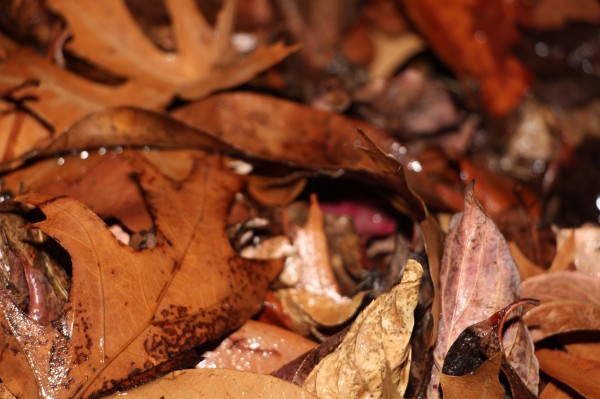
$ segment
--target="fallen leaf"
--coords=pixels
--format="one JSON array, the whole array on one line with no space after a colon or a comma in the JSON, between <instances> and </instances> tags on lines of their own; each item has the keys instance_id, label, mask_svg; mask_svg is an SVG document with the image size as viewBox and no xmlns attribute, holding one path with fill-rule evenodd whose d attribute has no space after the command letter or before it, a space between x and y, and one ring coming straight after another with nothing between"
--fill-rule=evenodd
<instances>
[{"instance_id":1,"label":"fallen leaf","mask_svg":"<svg viewBox=\"0 0 600 399\"><path fill-rule=\"evenodd\" d=\"M271 399L277 397L282 397L292 399L308 399L316 397L298 386L271 376L234 370L220 369L216 370L208 369L178 370L157 380L126 392L115 394L107 398L117 399L125 396L134 399L158 398L171 399L197 398L201 399L226 398L240 397L245 396L258 399Z\"/></svg>"},{"instance_id":2,"label":"fallen leaf","mask_svg":"<svg viewBox=\"0 0 600 399\"><path fill-rule=\"evenodd\" d=\"M295 230L293 244L297 253L287 258L282 275L294 276L288 283L294 284L290 287L278 289L275 294L294 323L294 330L302 334L314 332L314 328L323 327L333 327L341 325L355 315L362 303L367 292L361 291L351 298L341 295L341 290L337 282L331 262L327 241L324 230L323 215L318 204L316 195L312 194L307 223L303 227Z\"/></svg>"},{"instance_id":3,"label":"fallen leaf","mask_svg":"<svg viewBox=\"0 0 600 399\"><path fill-rule=\"evenodd\" d=\"M316 347L305 353L274 371L271 375L293 383L297 385L302 385L312 370L327 356L336 350L350 328L350 324L342 330L327 338Z\"/></svg>"},{"instance_id":4,"label":"fallen leaf","mask_svg":"<svg viewBox=\"0 0 600 399\"><path fill-rule=\"evenodd\" d=\"M529 328L530 334L535 343L553 335L579 331L600 331L600 306L596 304L587 303L571 300L555 300L547 303L544 303L528 312L523 319Z\"/></svg>"},{"instance_id":5,"label":"fallen leaf","mask_svg":"<svg viewBox=\"0 0 600 399\"><path fill-rule=\"evenodd\" d=\"M592 224L587 224L574 229L559 229L557 236L557 253L556 257L565 257L573 262L576 270L595 276L600 278L600 227Z\"/></svg>"},{"instance_id":6,"label":"fallen leaf","mask_svg":"<svg viewBox=\"0 0 600 399\"><path fill-rule=\"evenodd\" d=\"M600 324L597 319L600 314L600 279L592 277L585 273L574 271L562 271L553 273L547 273L530 278L523 282L522 287L523 295L539 299L541 301L541 305L524 316L524 320L530 329L531 335L535 342L555 335L573 332L590 331L600 331Z\"/></svg>"},{"instance_id":7,"label":"fallen leaf","mask_svg":"<svg viewBox=\"0 0 600 399\"><path fill-rule=\"evenodd\" d=\"M473 183L470 183L465 192L465 208L463 212L453 217L445 244L440 277L441 285L441 301L442 307L437 342L434 352L435 363L429 387L429 397L433 398L438 397L438 372L442 370L445 357L452 344L463 330L505 307L519 298L519 288L520 284L518 270L502 235L494 223L485 213L475 198ZM502 340L508 362L514 367L517 373L532 393L537 394L538 374L537 361L533 353L533 343L523 322L519 321L508 327Z\"/></svg>"},{"instance_id":8,"label":"fallen leaf","mask_svg":"<svg viewBox=\"0 0 600 399\"><path fill-rule=\"evenodd\" d=\"M484 320L469 326L460 334L449 349L444 360L444 364L440 378L445 398L448 387L455 394L459 392L460 387L469 382L471 383L470 389L475 392L489 390L497 395L499 391L504 391L499 381L499 371L503 371L509 382L512 395L515 399L533 398L537 396L529 390L521 378L507 361L502 342L504 327L512 311L525 304L538 304L534 299L521 299L510 304ZM481 373L476 372L483 368ZM498 396L504 397L504 394Z\"/></svg>"},{"instance_id":9,"label":"fallen leaf","mask_svg":"<svg viewBox=\"0 0 600 399\"><path fill-rule=\"evenodd\" d=\"M279 270L277 263L242 259L234 253L225 234L226 215L233 196L241 187L240 177L226 171L219 156L197 156L191 174L183 181L172 180L132 153L132 164L136 165L139 184L152 211L157 233L157 244L154 248L139 252L120 244L97 216L76 201L66 198L31 194L21 198L20 202L39 207L46 219L33 225L55 239L69 252L73 266L73 283L68 304L57 321L49 325L34 322L13 306L4 291L0 295L3 313L2 356L11 360L0 363L0 376L9 389L19 397L36 397L42 395L55 398L88 396L110 388L136 374L146 371L180 353L210 339L215 339L240 325L260 308L268 283ZM195 289L188 289L190 282L194 282Z\"/></svg>"},{"instance_id":10,"label":"fallen leaf","mask_svg":"<svg viewBox=\"0 0 600 399\"><path fill-rule=\"evenodd\" d=\"M600 385L597 383L600 379L600 361L596 361L580 358L559 350L554 350L542 348L535 351L540 364L540 369L551 377L556 379L566 384L578 392L585 397L590 398L600 397Z\"/></svg>"},{"instance_id":11,"label":"fallen leaf","mask_svg":"<svg viewBox=\"0 0 600 399\"><path fill-rule=\"evenodd\" d=\"M534 263L522 252L517 243L513 242L509 242L508 246L512 256L518 268L521 281L525 281L527 278L535 276L543 273L545 271Z\"/></svg>"},{"instance_id":12,"label":"fallen leaf","mask_svg":"<svg viewBox=\"0 0 600 399\"><path fill-rule=\"evenodd\" d=\"M502 360L502 355L500 352L495 355L483 363L477 370L470 374L463 376L454 376L441 373L440 380L445 399L466 399L491 398L501 399L505 397L505 392L500 384L499 379L500 368Z\"/></svg>"},{"instance_id":13,"label":"fallen leaf","mask_svg":"<svg viewBox=\"0 0 600 399\"><path fill-rule=\"evenodd\" d=\"M314 348L316 343L285 329L256 321L248 320L245 324L222 341L215 349L203 354L204 358L196 367L201 368L224 368L242 371L250 371L255 373L266 374L273 372L302 354Z\"/></svg>"},{"instance_id":14,"label":"fallen leaf","mask_svg":"<svg viewBox=\"0 0 600 399\"><path fill-rule=\"evenodd\" d=\"M312 371L301 386L320 397L345 397L349 398L368 396L374 398L396 396L402 397L408 382L410 363L410 347L409 343L414 323L413 313L417 303L420 280L423 272L421 265L413 260L408 260L401 282L388 292L381 295L362 311L352 325L338 348L319 363Z\"/></svg>"},{"instance_id":15,"label":"fallen leaf","mask_svg":"<svg viewBox=\"0 0 600 399\"><path fill-rule=\"evenodd\" d=\"M402 2L409 16L421 32L427 39L428 43L436 53L459 78L467 91L480 93L482 102L486 110L493 115L505 115L518 103L528 84L529 77L525 68L511 51L512 46L517 42L519 36L515 26L513 5L506 3L492 3L482 0L455 0L448 2L441 8L435 0L425 1L402 0Z\"/></svg>"},{"instance_id":16,"label":"fallen leaf","mask_svg":"<svg viewBox=\"0 0 600 399\"><path fill-rule=\"evenodd\" d=\"M58 134L74 122L85 115L108 107L127 104L155 110L162 109L177 95L190 99L203 97L214 91L244 83L283 59L297 49L280 43L258 49L246 56L234 53L230 44L235 1L226 1L213 31L192 0L166 2L178 50L172 53L159 50L143 32L129 13L124 0L90 4L68 1L48 1L48 7L63 16L73 37L67 44L68 50L85 60L126 79L125 83L115 86L98 83L65 70L40 57L28 48L20 47L3 36L0 43L7 53L2 66L1 88L15 86L28 79L35 79L40 82L40 87L29 87L19 91L19 98L34 98L38 101L26 101L30 110L52 127L52 133ZM40 124L27 131L21 129L19 133L27 137L51 138ZM20 155L38 140L23 140L15 155Z\"/></svg>"}]
</instances>

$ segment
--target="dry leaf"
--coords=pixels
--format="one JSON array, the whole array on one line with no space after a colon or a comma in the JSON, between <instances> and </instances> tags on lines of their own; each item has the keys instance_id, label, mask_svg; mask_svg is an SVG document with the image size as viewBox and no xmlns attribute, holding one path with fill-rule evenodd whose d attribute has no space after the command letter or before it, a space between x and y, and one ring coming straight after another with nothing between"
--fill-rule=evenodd
<instances>
[{"instance_id":1,"label":"dry leaf","mask_svg":"<svg viewBox=\"0 0 600 399\"><path fill-rule=\"evenodd\" d=\"M472 182L467 188L465 194L465 210L452 219L449 233L446 239L440 278L442 310L437 342L434 354L435 363L429 388L429 397L433 398L438 397L438 373L442 368L447 351L461 332L471 325L480 321L518 299L520 282L517 268L504 239L497 227L482 209L475 196ZM533 343L523 322L519 321L508 328L502 340L507 358L531 392L537 393L538 375L537 361L533 353Z\"/></svg>"},{"instance_id":2,"label":"dry leaf","mask_svg":"<svg viewBox=\"0 0 600 399\"><path fill-rule=\"evenodd\" d=\"M467 327L456 339L446 354L440 379L444 396L447 389L454 393L458 392L459 387L467 382L471 382L471 390L475 392L489 390L496 393L500 390L504 391L498 379L500 370L502 370L510 385L510 391L514 399L532 399L536 396L526 387L524 382L508 362L502 342L505 326L512 311L527 303L537 305L537 301L530 299L521 299L510 304L484 320ZM497 361L497 368L486 363L494 363L498 354L502 355ZM485 372L475 375L483 367ZM446 378L453 375L458 378Z\"/></svg>"},{"instance_id":3,"label":"dry leaf","mask_svg":"<svg viewBox=\"0 0 600 399\"><path fill-rule=\"evenodd\" d=\"M232 29L235 1L228 0L222 10L214 30L205 20L193 0L166 1L178 50L174 53L160 51L138 26L122 0L113 0L105 2L47 1L50 7L65 18L73 39L67 43L67 48L83 59L127 79L123 84L113 86L91 81L67 71L38 56L31 49L21 48L2 36L0 44L7 54L1 66L2 75L1 88L16 86L29 79L40 81L40 88L31 87L18 91L20 99L31 95L37 101L27 101L27 105L42 119L52 126L54 133L60 133L75 121L85 115L108 107L128 104L150 109L161 109L177 95L187 98L200 98L216 90L238 85L247 81L296 50L279 43L269 47L262 47L245 57L233 53L229 42ZM40 124L27 131L21 129L20 133L28 138L13 152L20 155L41 139L48 139L47 133ZM6 130L15 128L9 125Z\"/></svg>"},{"instance_id":4,"label":"dry leaf","mask_svg":"<svg viewBox=\"0 0 600 399\"><path fill-rule=\"evenodd\" d=\"M362 311L352 325L338 348L319 363L303 383L303 387L321 398L343 397L348 398L367 397L377 398L402 396L408 382L410 363L410 347L409 343L414 323L413 313L417 303L420 280L423 272L421 264L409 259L401 282L388 292L381 295Z\"/></svg>"},{"instance_id":5,"label":"dry leaf","mask_svg":"<svg viewBox=\"0 0 600 399\"><path fill-rule=\"evenodd\" d=\"M558 380L568 385L586 398L595 398L600 397L600 386L597 381L600 381L600 361L595 361L578 357L559 350L541 349L535 351L540 363L540 369L549 376Z\"/></svg>"},{"instance_id":6,"label":"dry leaf","mask_svg":"<svg viewBox=\"0 0 600 399\"><path fill-rule=\"evenodd\" d=\"M225 368L264 374L268 374L278 369L292 360L315 347L316 343L286 329L263 323L249 320L240 328L223 340L218 347L204 354L204 359L195 367L200 368Z\"/></svg>"},{"instance_id":7,"label":"dry leaf","mask_svg":"<svg viewBox=\"0 0 600 399\"><path fill-rule=\"evenodd\" d=\"M315 396L295 385L271 376L234 370L220 369L216 370L206 369L176 371L157 380L132 390L110 396L109 398L116 399L125 396L129 399L183 399L194 398L203 399L247 397L261 399L285 398L290 399L306 399L315 398Z\"/></svg>"},{"instance_id":8,"label":"dry leaf","mask_svg":"<svg viewBox=\"0 0 600 399\"><path fill-rule=\"evenodd\" d=\"M505 392L499 382L500 367L503 355L499 352L491 358L486 361L473 373L463 376L456 376L441 374L440 381L445 399L477 399L481 398L492 399L503 399L505 396Z\"/></svg>"},{"instance_id":9,"label":"dry leaf","mask_svg":"<svg viewBox=\"0 0 600 399\"><path fill-rule=\"evenodd\" d=\"M235 254L225 235L225 222L229 204L241 185L240 178L226 171L219 156L198 156L190 173L183 181L174 181L133 153L131 163L139 168L137 177L154 219L158 243L154 248L139 252L120 244L97 216L77 202L68 198L31 195L21 198L21 202L40 207L46 219L33 225L54 238L69 252L73 266L73 284L68 305L57 321L49 325L34 322L16 309L5 293L1 293L3 316L2 355L6 360L0 364L0 377L18 397L35 397L39 394L57 398L86 396L112 387L117 383L166 361L172 357L209 339L215 339L240 325L260 308L268 283L280 269L275 262L245 260ZM190 282L194 282L195 289L188 289Z\"/></svg>"},{"instance_id":10,"label":"dry leaf","mask_svg":"<svg viewBox=\"0 0 600 399\"><path fill-rule=\"evenodd\" d=\"M323 222L323 216L315 195L312 194L307 223L303 228L298 228L295 235L293 244L296 250L296 254L288 256L281 276L286 276L286 284L292 284L291 288L283 288L276 291L276 295L294 323L294 329L298 332L306 335L310 331L314 332L313 327L332 327L341 325L353 316L361 305L366 292L360 292L351 298L342 295L332 267Z\"/></svg>"},{"instance_id":11,"label":"dry leaf","mask_svg":"<svg viewBox=\"0 0 600 399\"><path fill-rule=\"evenodd\" d=\"M588 224L578 228L572 229L559 229L557 236L557 257L565 258L573 262L576 270L589 274L596 277L600 278L600 227L592 224ZM554 267L554 261L552 266Z\"/></svg>"},{"instance_id":12,"label":"dry leaf","mask_svg":"<svg viewBox=\"0 0 600 399\"><path fill-rule=\"evenodd\" d=\"M600 330L599 318L600 314L600 279L589 276L585 273L574 271L563 271L554 273L547 273L530 278L523 282L522 287L523 295L538 299L542 302L540 306L524 316L524 320L529 327L532 337L536 342L548 337L559 334L577 331L596 331Z\"/></svg>"}]
</instances>

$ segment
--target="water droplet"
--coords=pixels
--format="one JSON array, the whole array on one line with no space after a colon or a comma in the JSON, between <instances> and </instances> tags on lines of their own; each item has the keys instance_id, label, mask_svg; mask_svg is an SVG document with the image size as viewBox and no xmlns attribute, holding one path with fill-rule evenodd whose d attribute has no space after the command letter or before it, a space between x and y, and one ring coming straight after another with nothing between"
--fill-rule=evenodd
<instances>
[{"instance_id":1,"label":"water droplet","mask_svg":"<svg viewBox=\"0 0 600 399\"><path fill-rule=\"evenodd\" d=\"M57 160L57 164L60 166L64 165L65 161L66 160L62 157L59 157Z\"/></svg>"},{"instance_id":2,"label":"water droplet","mask_svg":"<svg viewBox=\"0 0 600 399\"><path fill-rule=\"evenodd\" d=\"M79 155L80 157L80 159L84 160L88 158L89 156L89 155L88 151L84 151L86 150L82 151L81 151Z\"/></svg>"},{"instance_id":3,"label":"water droplet","mask_svg":"<svg viewBox=\"0 0 600 399\"><path fill-rule=\"evenodd\" d=\"M550 54L550 50L547 44L543 42L537 42L534 47L534 50L536 54L540 57L546 57Z\"/></svg>"},{"instance_id":4,"label":"water droplet","mask_svg":"<svg viewBox=\"0 0 600 399\"><path fill-rule=\"evenodd\" d=\"M422 166L419 161L415 160L412 160L406 165L408 169L413 171L416 172L420 172L423 170Z\"/></svg>"},{"instance_id":5,"label":"water droplet","mask_svg":"<svg viewBox=\"0 0 600 399\"><path fill-rule=\"evenodd\" d=\"M372 222L378 224L376 223L381 223L383 219L381 214L375 213L372 217Z\"/></svg>"},{"instance_id":6,"label":"water droplet","mask_svg":"<svg viewBox=\"0 0 600 399\"><path fill-rule=\"evenodd\" d=\"M116 154L121 154L123 151L123 147L121 146L116 146L114 150Z\"/></svg>"},{"instance_id":7,"label":"water droplet","mask_svg":"<svg viewBox=\"0 0 600 399\"><path fill-rule=\"evenodd\" d=\"M595 203L598 210L600 210L600 193L596 198L596 199Z\"/></svg>"},{"instance_id":8,"label":"water droplet","mask_svg":"<svg viewBox=\"0 0 600 399\"><path fill-rule=\"evenodd\" d=\"M105 147L100 147L98 150L98 154L101 155L105 155L107 151Z\"/></svg>"}]
</instances>

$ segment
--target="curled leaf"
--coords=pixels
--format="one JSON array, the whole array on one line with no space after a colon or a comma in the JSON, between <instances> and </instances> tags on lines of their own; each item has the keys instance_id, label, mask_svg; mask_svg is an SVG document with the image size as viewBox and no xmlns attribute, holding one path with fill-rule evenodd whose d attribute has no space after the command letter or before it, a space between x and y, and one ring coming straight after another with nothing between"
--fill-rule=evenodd
<instances>
[{"instance_id":1,"label":"curled leaf","mask_svg":"<svg viewBox=\"0 0 600 399\"><path fill-rule=\"evenodd\" d=\"M423 272L421 264L409 259L401 282L388 292L381 295L361 312L337 349L318 364L309 375L303 384L304 388L320 397L366 397L378 398L403 395L408 381L410 362L410 347L409 343L414 323L413 313L417 303L419 286Z\"/></svg>"}]
</instances>

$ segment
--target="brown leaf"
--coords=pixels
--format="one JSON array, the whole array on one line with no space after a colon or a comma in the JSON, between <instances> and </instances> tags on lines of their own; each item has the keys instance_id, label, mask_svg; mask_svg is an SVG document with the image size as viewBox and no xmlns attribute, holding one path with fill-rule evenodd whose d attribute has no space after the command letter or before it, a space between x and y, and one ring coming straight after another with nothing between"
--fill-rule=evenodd
<instances>
[{"instance_id":1,"label":"brown leaf","mask_svg":"<svg viewBox=\"0 0 600 399\"><path fill-rule=\"evenodd\" d=\"M569 300L557 300L543 304L527 313L523 319L529 328L530 333L534 343L554 335L576 331L600 331L600 306L593 304Z\"/></svg>"},{"instance_id":2,"label":"brown leaf","mask_svg":"<svg viewBox=\"0 0 600 399\"><path fill-rule=\"evenodd\" d=\"M217 348L204 354L204 359L195 367L200 368L225 368L264 374L268 374L278 369L292 360L315 347L316 343L288 330L264 323L248 320L245 324L222 341Z\"/></svg>"},{"instance_id":3,"label":"brown leaf","mask_svg":"<svg viewBox=\"0 0 600 399\"><path fill-rule=\"evenodd\" d=\"M600 307L600 279L591 277L585 273L574 271L564 271L553 273L547 273L537 276L532 277L523 282L521 287L522 295L529 297L538 299L541 303L544 303L562 299L567 300L572 300L596 305Z\"/></svg>"},{"instance_id":4,"label":"brown leaf","mask_svg":"<svg viewBox=\"0 0 600 399\"><path fill-rule=\"evenodd\" d=\"M260 308L268 283L279 270L276 262L264 262L242 259L234 253L225 234L225 222L229 204L241 185L240 178L224 170L220 156L198 156L189 175L182 181L174 181L133 154L131 164L136 166L138 179L154 219L157 235L157 246L139 253L117 242L105 225L91 212L76 201L62 197L53 198L41 195L29 195L20 199L22 203L38 206L47 218L33 225L57 240L70 254L73 267L73 284L68 305L56 323L46 325L34 322L15 308L4 292L0 294L3 312L2 356L7 360L0 363L0 377L17 396L34 397L41 394L58 398L88 396L95 392L107 389L141 371L145 371L188 349L237 327ZM188 290L190 282L194 282L195 290Z\"/></svg>"},{"instance_id":5,"label":"brown leaf","mask_svg":"<svg viewBox=\"0 0 600 399\"><path fill-rule=\"evenodd\" d=\"M216 370L208 369L188 370L176 371L157 380L125 393L118 393L107 398L119 399L125 394L127 398L138 399L156 398L173 399L196 398L208 399L217 398L231 398L245 396L260 399L269 399L281 397L292 399L308 399L316 397L300 387L271 376L234 370L220 369Z\"/></svg>"},{"instance_id":6,"label":"brown leaf","mask_svg":"<svg viewBox=\"0 0 600 399\"><path fill-rule=\"evenodd\" d=\"M445 399L468 399L491 398L501 399L505 397L505 392L498 380L503 355L499 352L483 363L477 370L470 374L463 376L454 376L441 373L440 380Z\"/></svg>"},{"instance_id":7,"label":"brown leaf","mask_svg":"<svg viewBox=\"0 0 600 399\"><path fill-rule=\"evenodd\" d=\"M445 244L440 277L442 310L437 343L434 352L435 363L429 389L430 398L437 397L437 373L442 369L447 351L462 331L508 305L519 298L519 277L517 268L502 235L491 219L487 216L478 203L471 182L465 191L465 210L453 218ZM538 380L537 361L533 353L533 344L524 323L518 321L510 326L506 331L502 341L505 349L507 359L530 390L536 394Z\"/></svg>"},{"instance_id":8,"label":"brown leaf","mask_svg":"<svg viewBox=\"0 0 600 399\"><path fill-rule=\"evenodd\" d=\"M332 173L340 172L342 167L347 177L358 171L371 173L355 176L369 183L380 181L382 177L371 174L382 172L369 154L356 148L370 145L358 136L356 128L360 128L385 154L390 154L404 163L415 159L399 152L399 143L384 132L360 121L272 97L251 93L237 92L219 94L176 110L171 115L191 126L196 126L237 148L242 148L253 155L292 164L298 167L310 166L314 169L326 170ZM403 212L407 210L419 221L426 217L420 199L416 199L413 193L405 189L406 183L429 204L440 204L440 194L433 191L431 177L425 171L419 172L405 168L405 175L388 176L381 183L379 188L388 186L398 198L393 205Z\"/></svg>"},{"instance_id":9,"label":"brown leaf","mask_svg":"<svg viewBox=\"0 0 600 399\"><path fill-rule=\"evenodd\" d=\"M312 194L307 223L303 227L297 229L293 243L297 253L287 258L282 275L293 276L294 280L288 282L292 287L277 290L276 295L294 323L296 331L306 335L312 327L332 327L341 325L356 314L367 292L360 292L351 298L342 295L332 267L328 246L323 224L323 215L319 207L316 196Z\"/></svg>"},{"instance_id":10,"label":"brown leaf","mask_svg":"<svg viewBox=\"0 0 600 399\"><path fill-rule=\"evenodd\" d=\"M535 351L540 363L540 368L543 372L556 379L568 385L585 397L590 398L600 397L600 386L598 382L600 379L600 362L587 359L580 358L558 350L540 349Z\"/></svg>"},{"instance_id":11,"label":"brown leaf","mask_svg":"<svg viewBox=\"0 0 600 399\"><path fill-rule=\"evenodd\" d=\"M121 105L134 105L149 109L162 109L176 94L188 98L201 98L213 91L241 84L283 59L297 49L280 43L258 49L246 57L232 53L229 43L235 2L230 0L226 2L214 31L208 24L192 0L166 2L168 8L178 50L174 53L163 52L157 48L138 26L128 11L123 0L91 4L68 1L47 1L50 7L65 18L73 37L66 47L80 57L126 79L124 83L114 86L94 82L61 68L42 58L29 49L21 47L0 35L0 44L6 51L6 60L1 64L3 78L0 82L1 89L18 85L30 78L40 82L40 87L30 87L18 92L20 98L32 97L37 101L26 101L27 106L42 120L51 125L54 133L60 133L75 121L87 114L109 107ZM19 128L17 122L5 127L6 130L15 129L27 139L19 139L19 146L14 155L20 155L41 139L50 138L42 125L31 123L32 118L26 117L27 124Z\"/></svg>"},{"instance_id":12,"label":"brown leaf","mask_svg":"<svg viewBox=\"0 0 600 399\"><path fill-rule=\"evenodd\" d=\"M303 383L303 387L321 397L360 397L367 396L375 398L379 397L402 396L408 382L410 363L410 347L409 343L414 323L414 310L417 304L419 285L423 270L419 263L409 259L401 282L386 293L379 296L366 308L359 315L337 349L318 364Z\"/></svg>"},{"instance_id":13,"label":"brown leaf","mask_svg":"<svg viewBox=\"0 0 600 399\"><path fill-rule=\"evenodd\" d=\"M523 317L529 327L532 337L536 342L554 335L577 331L595 331L600 330L600 325L598 321L598 315L600 315L600 279L592 277L585 273L574 271L563 271L552 273L547 273L530 278L523 282L522 287L523 295L536 298L542 301L542 305Z\"/></svg>"},{"instance_id":14,"label":"brown leaf","mask_svg":"<svg viewBox=\"0 0 600 399\"><path fill-rule=\"evenodd\" d=\"M499 115L506 114L518 103L528 84L528 73L518 59L511 53L511 49L518 39L518 34L510 5L482 0L455 0L448 2L442 7L435 1L417 1L403 0L402 2L409 16L428 40L429 44L437 54L462 81L467 90L481 93L481 99L486 110L492 114Z\"/></svg>"},{"instance_id":15,"label":"brown leaf","mask_svg":"<svg viewBox=\"0 0 600 399\"><path fill-rule=\"evenodd\" d=\"M565 257L573 262L576 270L581 271L596 277L600 277L600 227L592 224L587 224L578 228L572 229L560 229L557 234L557 253L556 257ZM551 268L554 272L554 261Z\"/></svg>"}]
</instances>

